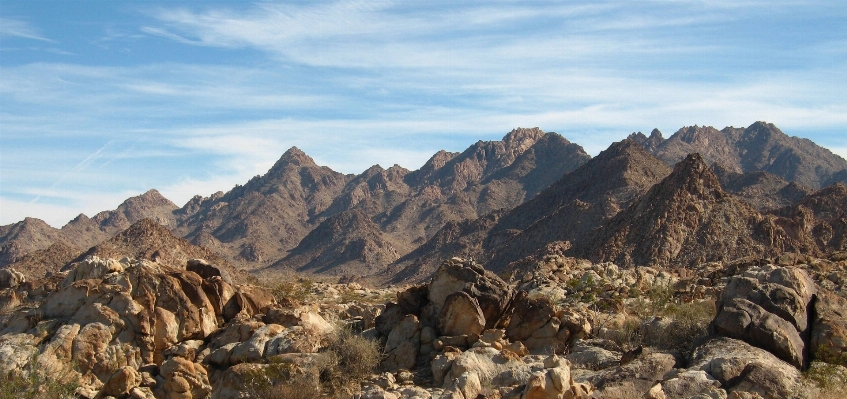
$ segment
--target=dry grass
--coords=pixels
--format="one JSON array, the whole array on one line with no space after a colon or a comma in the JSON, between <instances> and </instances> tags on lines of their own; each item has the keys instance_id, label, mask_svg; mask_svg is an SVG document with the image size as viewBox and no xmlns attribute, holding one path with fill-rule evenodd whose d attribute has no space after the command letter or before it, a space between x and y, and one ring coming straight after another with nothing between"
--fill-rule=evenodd
<instances>
[{"instance_id":1,"label":"dry grass","mask_svg":"<svg viewBox=\"0 0 847 399\"><path fill-rule=\"evenodd\" d=\"M276 399L288 398L299 399L323 397L330 398L348 398L351 392L359 391L361 382L371 376L382 358L377 342L366 339L344 328L336 328L337 332L309 366L303 367L290 363L273 361L263 369L257 369L253 375L248 376L246 391L250 397Z\"/></svg>"},{"instance_id":2,"label":"dry grass","mask_svg":"<svg viewBox=\"0 0 847 399\"><path fill-rule=\"evenodd\" d=\"M64 382L50 378L50 377L41 373L35 372L27 374L20 372L10 372L4 378L0 379L0 399L71 399L76 397L75 392L78 387L77 382Z\"/></svg>"}]
</instances>

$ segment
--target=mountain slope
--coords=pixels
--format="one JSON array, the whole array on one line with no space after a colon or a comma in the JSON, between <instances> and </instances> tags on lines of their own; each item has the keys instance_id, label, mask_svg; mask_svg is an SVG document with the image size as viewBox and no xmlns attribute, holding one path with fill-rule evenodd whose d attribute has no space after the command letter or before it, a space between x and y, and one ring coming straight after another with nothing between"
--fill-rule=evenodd
<instances>
[{"instance_id":1,"label":"mountain slope","mask_svg":"<svg viewBox=\"0 0 847 399\"><path fill-rule=\"evenodd\" d=\"M504 210L475 219L449 223L429 241L393 264L390 269L398 274L390 280L396 282L406 279L416 282L429 277L443 260L454 256L473 257L486 261L488 268L501 271L509 262L519 259L547 246L552 241L566 241L578 239L599 226L671 172L670 168L649 154L633 140L625 140L613 145L573 171L566 174L535 197L511 210Z\"/></svg>"},{"instance_id":2,"label":"mountain slope","mask_svg":"<svg viewBox=\"0 0 847 399\"><path fill-rule=\"evenodd\" d=\"M460 154L439 151L419 170L410 172L397 166L385 170L377 165L352 179L321 216L329 216L287 256L273 265L273 269L325 273L335 275L358 275L383 272L388 265L433 237L448 231L443 229L503 208L510 209L534 195L567 172L577 167L590 158L581 147L571 143L559 135L535 129L518 129L509 133L500 141L477 142ZM403 267L397 266L390 269L397 270Z\"/></svg>"},{"instance_id":3,"label":"mountain slope","mask_svg":"<svg viewBox=\"0 0 847 399\"><path fill-rule=\"evenodd\" d=\"M732 171L718 163L714 163L711 168L718 178L721 185L725 190L751 205L759 211L781 208L795 203L815 191L794 182L788 182L776 175L766 172L759 172L737 173Z\"/></svg>"},{"instance_id":4,"label":"mountain slope","mask_svg":"<svg viewBox=\"0 0 847 399\"><path fill-rule=\"evenodd\" d=\"M733 198L722 189L717 178L699 154L692 154L678 164L670 175L652 188L642 197L573 249L573 253L597 262L611 261L624 266L679 263L684 264L707 260L717 260L749 255L747 248L755 247L750 238L760 216L750 206Z\"/></svg>"},{"instance_id":5,"label":"mountain slope","mask_svg":"<svg viewBox=\"0 0 847 399\"><path fill-rule=\"evenodd\" d=\"M384 233L360 210L348 210L330 217L309 233L288 256L272 265L271 269L296 271L302 273L352 277L372 274L399 258L400 254L408 251L403 242L397 242Z\"/></svg>"},{"instance_id":6,"label":"mountain slope","mask_svg":"<svg viewBox=\"0 0 847 399\"><path fill-rule=\"evenodd\" d=\"M179 226L174 232L196 244L207 245L232 262L254 267L258 264L267 263L281 258L317 225L316 216L323 212L341 192L344 186L352 177L315 164L311 158L294 146L286 152L265 175L255 177L242 186L237 186L226 193L218 193L208 198L196 197L176 212Z\"/></svg>"},{"instance_id":7,"label":"mountain slope","mask_svg":"<svg viewBox=\"0 0 847 399\"><path fill-rule=\"evenodd\" d=\"M165 227L150 219L141 219L122 232L90 249L76 258L72 262L80 261L89 256L96 256L102 258L112 258L119 259L125 257L150 260L173 266L185 265L189 259L203 259L220 268L227 271L233 279L242 282L251 279L247 274L237 269L227 261L208 249L197 246L184 239L175 236Z\"/></svg>"},{"instance_id":8,"label":"mountain slope","mask_svg":"<svg viewBox=\"0 0 847 399\"><path fill-rule=\"evenodd\" d=\"M817 189L837 181L847 173L847 161L807 139L788 136L772 124L764 122L756 122L746 128L727 127L719 131L712 127L684 127L669 138L656 145L660 138L651 138L655 144L646 146L656 156L671 165L683 160L689 153L700 153L706 163L720 163L729 170L738 173L765 171L805 186ZM631 137L643 142L647 141L643 135L635 134Z\"/></svg>"}]
</instances>

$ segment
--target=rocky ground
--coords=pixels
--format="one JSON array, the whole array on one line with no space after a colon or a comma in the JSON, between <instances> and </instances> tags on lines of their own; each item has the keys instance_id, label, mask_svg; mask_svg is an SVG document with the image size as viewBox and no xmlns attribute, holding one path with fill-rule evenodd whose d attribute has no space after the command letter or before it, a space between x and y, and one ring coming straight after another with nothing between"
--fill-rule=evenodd
<instances>
[{"instance_id":1,"label":"rocky ground","mask_svg":"<svg viewBox=\"0 0 847 399\"><path fill-rule=\"evenodd\" d=\"M8 377L0 392L8 397L153 398L305 398L310 397L413 398L737 398L834 397L847 381L847 253L838 253L822 260L789 253L774 259L748 259L704 264L695 269L625 268L554 255L513 266L499 277L471 260L455 258L444 263L428 283L391 289L370 289L357 284L328 284L290 277L261 286L235 284L227 272L199 259L173 266L147 260L87 258L41 280L31 281L11 269L0 270L0 370Z\"/></svg>"}]
</instances>

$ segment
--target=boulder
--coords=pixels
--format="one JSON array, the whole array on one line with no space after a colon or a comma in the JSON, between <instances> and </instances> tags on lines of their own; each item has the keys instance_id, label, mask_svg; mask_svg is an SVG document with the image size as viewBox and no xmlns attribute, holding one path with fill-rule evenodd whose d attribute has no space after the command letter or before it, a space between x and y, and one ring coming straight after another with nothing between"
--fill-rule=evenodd
<instances>
[{"instance_id":1,"label":"boulder","mask_svg":"<svg viewBox=\"0 0 847 399\"><path fill-rule=\"evenodd\" d=\"M179 357L174 357L164 362L160 369L160 375L165 379L161 389L156 396L171 399L188 399L207 398L212 391L209 381L206 369L201 365Z\"/></svg>"},{"instance_id":2,"label":"boulder","mask_svg":"<svg viewBox=\"0 0 847 399\"><path fill-rule=\"evenodd\" d=\"M828 292L821 292L815 303L815 315L810 340L810 353L816 359L831 363L847 366L847 299Z\"/></svg>"},{"instance_id":3,"label":"boulder","mask_svg":"<svg viewBox=\"0 0 847 399\"><path fill-rule=\"evenodd\" d=\"M600 393L600 397L615 397L625 392L638 397L645 395L652 387L665 379L665 375L672 370L677 361L672 354L657 352L645 354L629 363L588 376L588 380Z\"/></svg>"},{"instance_id":4,"label":"boulder","mask_svg":"<svg viewBox=\"0 0 847 399\"><path fill-rule=\"evenodd\" d=\"M749 391L756 381L763 382L766 378L780 381L768 389L770 393L763 397L791 397L801 382L801 374L797 368L778 358L772 353L739 340L722 337L714 337L693 350L691 357L689 370L701 370L710 375L720 382L723 388L730 394L734 391ZM754 364L758 366L747 367Z\"/></svg>"},{"instance_id":5,"label":"boulder","mask_svg":"<svg viewBox=\"0 0 847 399\"><path fill-rule=\"evenodd\" d=\"M460 291L452 294L447 297L441 311L438 328L443 335L451 336L477 334L481 334L486 324L484 316L476 299L464 292Z\"/></svg>"},{"instance_id":6,"label":"boulder","mask_svg":"<svg viewBox=\"0 0 847 399\"><path fill-rule=\"evenodd\" d=\"M792 324L746 299L736 298L724 304L712 323L710 328L718 335L739 339L772 352L780 358L799 368L804 365L804 351L805 345L799 333Z\"/></svg>"},{"instance_id":7,"label":"boulder","mask_svg":"<svg viewBox=\"0 0 847 399\"><path fill-rule=\"evenodd\" d=\"M531 337L536 331L548 324L555 314L552 302L547 298L543 297L531 299L526 296L525 292L522 291L516 296L506 332L507 338L513 341L525 341Z\"/></svg>"},{"instance_id":8,"label":"boulder","mask_svg":"<svg viewBox=\"0 0 847 399\"><path fill-rule=\"evenodd\" d=\"M269 324L260 328L247 340L236 345L230 352L228 360L231 364L248 363L255 363L260 361L263 357L265 353L266 345L273 337L278 335L286 328L276 324Z\"/></svg>"},{"instance_id":9,"label":"boulder","mask_svg":"<svg viewBox=\"0 0 847 399\"><path fill-rule=\"evenodd\" d=\"M220 277L225 282L231 286L233 282L228 272L215 266L203 259L191 259L187 261L186 270L196 273L203 279L211 279L215 277Z\"/></svg>"},{"instance_id":10,"label":"boulder","mask_svg":"<svg viewBox=\"0 0 847 399\"><path fill-rule=\"evenodd\" d=\"M389 334L385 346L385 357L380 365L386 370L413 369L415 365L420 346L421 325L417 317L413 315L407 315L401 320L394 327Z\"/></svg>"},{"instance_id":11,"label":"boulder","mask_svg":"<svg viewBox=\"0 0 847 399\"><path fill-rule=\"evenodd\" d=\"M710 326L710 331L716 334L739 339L768 350L797 367L804 367L810 360L807 344L811 330L812 301L818 291L813 280L804 270L792 267L778 267L771 265L751 267L741 275L731 277L717 302L717 314Z\"/></svg>"},{"instance_id":12,"label":"boulder","mask_svg":"<svg viewBox=\"0 0 847 399\"><path fill-rule=\"evenodd\" d=\"M432 307L433 314L438 316L448 296L459 291L463 291L477 300L486 322L485 328L495 328L501 317L507 309L514 292L509 285L493 273L472 261L466 261L459 258L453 258L443 263L436 272L428 286L427 298Z\"/></svg>"},{"instance_id":13,"label":"boulder","mask_svg":"<svg viewBox=\"0 0 847 399\"><path fill-rule=\"evenodd\" d=\"M548 368L534 373L528 380L522 394L521 399L556 399L563 398L567 390L571 392L571 380L569 367L566 365L562 367Z\"/></svg>"},{"instance_id":14,"label":"boulder","mask_svg":"<svg viewBox=\"0 0 847 399\"><path fill-rule=\"evenodd\" d=\"M721 383L704 371L700 370L687 370L676 375L672 378L662 382L661 386L665 395L670 398L690 398L696 395L706 395L710 398L726 398L726 392L721 389Z\"/></svg>"},{"instance_id":15,"label":"boulder","mask_svg":"<svg viewBox=\"0 0 847 399\"><path fill-rule=\"evenodd\" d=\"M26 282L26 278L22 273L18 272L11 268L0 269L0 289L16 288L22 283Z\"/></svg>"},{"instance_id":16,"label":"boulder","mask_svg":"<svg viewBox=\"0 0 847 399\"><path fill-rule=\"evenodd\" d=\"M428 285L415 285L397 293L397 303L403 310L404 314L413 314L417 316L420 316L422 309L428 302L427 296L429 291Z\"/></svg>"},{"instance_id":17,"label":"boulder","mask_svg":"<svg viewBox=\"0 0 847 399\"><path fill-rule=\"evenodd\" d=\"M406 313L402 306L392 303L388 303L382 313L376 317L375 326L376 330L383 336L389 335L394 327L405 317Z\"/></svg>"},{"instance_id":18,"label":"boulder","mask_svg":"<svg viewBox=\"0 0 847 399\"><path fill-rule=\"evenodd\" d=\"M132 390L141 384L141 375L135 368L126 366L121 368L112 375L106 382L100 394L118 397L124 397L130 394Z\"/></svg>"}]
</instances>

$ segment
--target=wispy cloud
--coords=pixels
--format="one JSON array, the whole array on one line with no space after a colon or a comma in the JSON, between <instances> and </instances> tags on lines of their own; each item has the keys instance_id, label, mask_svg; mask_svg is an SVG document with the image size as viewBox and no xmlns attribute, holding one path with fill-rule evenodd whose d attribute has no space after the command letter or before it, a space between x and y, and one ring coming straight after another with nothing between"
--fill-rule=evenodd
<instances>
[{"instance_id":1,"label":"wispy cloud","mask_svg":"<svg viewBox=\"0 0 847 399\"><path fill-rule=\"evenodd\" d=\"M180 205L196 194L208 195L263 173L291 146L299 146L319 163L345 173L359 173L375 163L417 168L437 149L461 150L477 140L498 139L517 125L559 132L594 155L632 131L659 128L668 134L685 125L743 126L764 119L797 136L847 127L847 80L842 78L847 53L833 49L844 42L844 28L818 29L819 20L845 15L844 9L822 2L781 2L778 7L755 1L668 1L640 2L499 2L495 3L360 1L229 3L166 3L128 21L109 20L81 41L88 47L63 46L62 51L84 50L58 64L41 60L3 63L0 84L0 168L0 222L20 220L25 204L37 217L43 204L45 214L58 215L64 203L80 205L79 192L101 195L114 208L120 195L156 188ZM2 23L2 36L48 41L34 26L17 19ZM106 57L110 46L132 51L132 57ZM827 142L837 149L847 145L836 139Z\"/></svg>"},{"instance_id":2,"label":"wispy cloud","mask_svg":"<svg viewBox=\"0 0 847 399\"><path fill-rule=\"evenodd\" d=\"M11 18L0 17L0 38L5 37L17 37L48 42L53 42L55 41L42 36L35 27L25 21Z\"/></svg>"}]
</instances>

